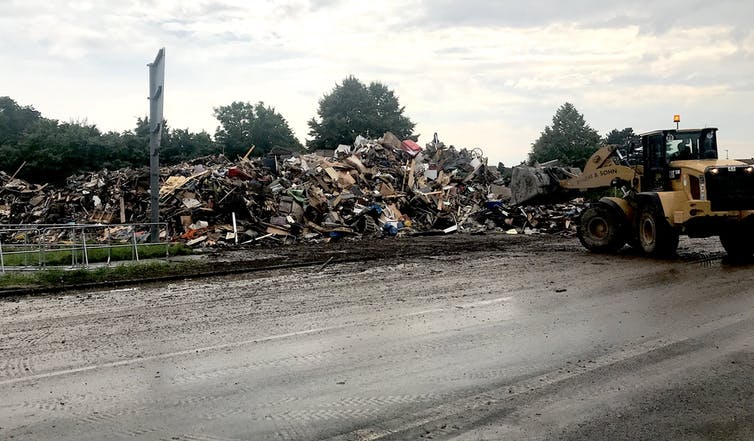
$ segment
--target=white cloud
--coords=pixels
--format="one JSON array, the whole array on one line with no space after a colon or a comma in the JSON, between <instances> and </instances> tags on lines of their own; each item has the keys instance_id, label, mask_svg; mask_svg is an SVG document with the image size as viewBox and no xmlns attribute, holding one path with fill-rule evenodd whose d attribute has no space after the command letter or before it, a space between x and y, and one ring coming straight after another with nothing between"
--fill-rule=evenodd
<instances>
[{"instance_id":1,"label":"white cloud","mask_svg":"<svg viewBox=\"0 0 754 441\"><path fill-rule=\"evenodd\" d=\"M14 69L0 69L1 92L54 118L85 117L105 129L122 130L134 127L135 117L146 114L146 65L162 45L167 48L166 116L172 126L215 132L212 108L236 100L267 102L286 117L301 140L307 135L306 121L315 115L318 99L350 73L365 82L380 81L394 89L426 142L436 130L444 141L460 146L482 147L494 163L514 164L524 160L531 144L562 102L571 101L600 132L631 126L638 130L668 126L673 113L688 115L689 124L702 125L714 119L735 156L754 156L743 129L737 128L754 117L749 105L754 89L749 73L754 71L754 33L749 22L754 5L725 1L709 6L704 2L636 3L581 0L566 6L559 2L528 3L467 1L353 2L292 0L282 1L80 1L54 5L40 0L5 1L0 19L0 63Z\"/></svg>"}]
</instances>

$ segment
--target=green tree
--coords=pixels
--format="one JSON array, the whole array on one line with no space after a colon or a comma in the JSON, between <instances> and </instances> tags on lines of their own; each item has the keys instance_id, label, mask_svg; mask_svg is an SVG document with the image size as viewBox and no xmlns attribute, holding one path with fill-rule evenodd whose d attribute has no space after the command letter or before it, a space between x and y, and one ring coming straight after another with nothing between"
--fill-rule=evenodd
<instances>
[{"instance_id":1,"label":"green tree","mask_svg":"<svg viewBox=\"0 0 754 441\"><path fill-rule=\"evenodd\" d=\"M137 167L149 165L149 132L150 130L148 116L137 117L137 123L135 129L126 131L121 134L123 148L116 157L124 166L135 166Z\"/></svg>"},{"instance_id":2,"label":"green tree","mask_svg":"<svg viewBox=\"0 0 754 441\"><path fill-rule=\"evenodd\" d=\"M126 147L126 132L123 134L111 131L101 135L98 141L102 152L99 162L94 166L94 170L103 169L113 170L134 165L128 159L130 153Z\"/></svg>"},{"instance_id":3,"label":"green tree","mask_svg":"<svg viewBox=\"0 0 754 441\"><path fill-rule=\"evenodd\" d=\"M209 134L204 131L197 133L193 133L186 129L176 129L172 130L166 130L161 144L160 153L160 160L162 164L169 165L176 164L180 162L215 153L217 150Z\"/></svg>"},{"instance_id":4,"label":"green tree","mask_svg":"<svg viewBox=\"0 0 754 441\"><path fill-rule=\"evenodd\" d=\"M47 181L59 183L64 181L69 175L87 170L98 169L105 155L101 140L101 133L95 126L76 122L60 123L56 120L41 119L28 128L23 137L19 140L17 149L18 155L13 159L17 165L26 160L27 164L20 175L36 182Z\"/></svg>"},{"instance_id":5,"label":"green tree","mask_svg":"<svg viewBox=\"0 0 754 441\"><path fill-rule=\"evenodd\" d=\"M597 131L593 129L586 123L584 118L571 103L565 102L556 112L552 120L552 126L546 126L540 136L532 145L532 150L529 155L529 163L544 162L557 159L566 165L576 167L583 168L587 160L599 147L601 139Z\"/></svg>"},{"instance_id":6,"label":"green tree","mask_svg":"<svg viewBox=\"0 0 754 441\"><path fill-rule=\"evenodd\" d=\"M220 123L215 134L215 139L229 158L244 155L251 147L255 146L254 155L262 155L276 146L300 150L304 148L295 137L285 118L272 107L267 106L261 101L254 105L247 102L234 102L229 105L219 107L214 109L214 114Z\"/></svg>"},{"instance_id":7,"label":"green tree","mask_svg":"<svg viewBox=\"0 0 754 441\"><path fill-rule=\"evenodd\" d=\"M0 99L0 145L15 145L21 137L25 130L41 118L40 113L30 106L21 107L16 101L7 96L2 96Z\"/></svg>"},{"instance_id":8,"label":"green tree","mask_svg":"<svg viewBox=\"0 0 754 441\"><path fill-rule=\"evenodd\" d=\"M622 130L614 129L607 133L602 141L606 144L609 144L621 146L625 146L632 142L638 143L640 137L634 133L633 129L629 127Z\"/></svg>"},{"instance_id":9,"label":"green tree","mask_svg":"<svg viewBox=\"0 0 754 441\"><path fill-rule=\"evenodd\" d=\"M332 148L340 144L352 144L357 136L376 137L388 131L392 132L401 139L412 137L415 125L404 113L405 108L401 106L395 93L379 82L373 82L366 86L352 75L345 79L319 101L318 120L313 118L308 122L309 134L313 139L306 142L310 150Z\"/></svg>"}]
</instances>

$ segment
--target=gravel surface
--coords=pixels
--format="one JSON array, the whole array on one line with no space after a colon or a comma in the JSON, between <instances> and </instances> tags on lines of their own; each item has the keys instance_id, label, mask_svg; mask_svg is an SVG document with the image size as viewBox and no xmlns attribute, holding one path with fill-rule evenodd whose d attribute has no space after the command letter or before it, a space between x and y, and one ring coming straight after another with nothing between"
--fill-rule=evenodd
<instances>
[{"instance_id":1,"label":"gravel surface","mask_svg":"<svg viewBox=\"0 0 754 441\"><path fill-rule=\"evenodd\" d=\"M627 252L613 256L589 254L571 237L486 235L430 238L230 252L210 257L225 261L264 256L312 266L125 288L6 299L0 302L0 439L58 440L107 439L222 440L322 439L361 440L375 439L754 440L754 265L728 265L716 240L682 240L678 258L663 262Z\"/></svg>"}]
</instances>

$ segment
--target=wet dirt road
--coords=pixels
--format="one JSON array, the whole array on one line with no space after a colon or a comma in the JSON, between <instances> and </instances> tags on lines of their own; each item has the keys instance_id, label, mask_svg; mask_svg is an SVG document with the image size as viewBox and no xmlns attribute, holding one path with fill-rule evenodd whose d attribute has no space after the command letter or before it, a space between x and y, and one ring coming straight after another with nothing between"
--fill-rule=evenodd
<instances>
[{"instance_id":1,"label":"wet dirt road","mask_svg":"<svg viewBox=\"0 0 754 441\"><path fill-rule=\"evenodd\" d=\"M716 241L683 241L679 259L663 262L635 255L599 256L582 251L575 239L490 236L473 239L485 244L475 248L445 247L436 242L402 243L402 252L382 261L344 263L156 285L0 301L0 439L59 440L105 439L238 440L336 439L573 440L754 440L754 265L730 266L721 261ZM411 258L411 248L424 250Z\"/></svg>"}]
</instances>

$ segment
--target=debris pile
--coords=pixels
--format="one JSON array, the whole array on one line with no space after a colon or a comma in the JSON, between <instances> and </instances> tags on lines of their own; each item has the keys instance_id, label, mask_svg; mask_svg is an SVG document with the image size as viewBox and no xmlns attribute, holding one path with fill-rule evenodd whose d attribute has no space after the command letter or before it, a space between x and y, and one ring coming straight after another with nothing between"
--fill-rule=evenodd
<instances>
[{"instance_id":1,"label":"debris pile","mask_svg":"<svg viewBox=\"0 0 754 441\"><path fill-rule=\"evenodd\" d=\"M514 233L574 231L571 219L581 210L578 204L543 207L513 207L507 203L511 196L496 168L491 168L480 150L457 149L441 142L436 138L423 149L412 140L400 140L389 132L379 139L358 138L353 146L340 145L334 150L313 153L230 160L222 156L206 157L161 169L160 219L168 224L160 234L173 240L182 240L192 246L206 246L264 241L318 241L342 238L360 238L414 234L446 234L458 231L479 231L499 229ZM103 171L70 177L63 188L32 184L0 172L0 224L29 224L91 223L106 224L145 223L149 221L149 182L148 169L126 169Z\"/></svg>"}]
</instances>

